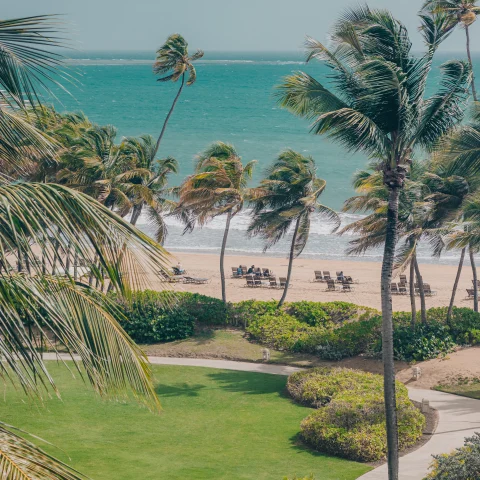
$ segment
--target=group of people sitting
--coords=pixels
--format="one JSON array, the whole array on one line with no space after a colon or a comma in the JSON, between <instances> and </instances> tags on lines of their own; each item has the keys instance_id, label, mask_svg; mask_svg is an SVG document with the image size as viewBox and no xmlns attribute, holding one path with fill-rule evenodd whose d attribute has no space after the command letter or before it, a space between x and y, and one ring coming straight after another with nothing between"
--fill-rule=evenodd
<instances>
[{"instance_id":1,"label":"group of people sitting","mask_svg":"<svg viewBox=\"0 0 480 480\"><path fill-rule=\"evenodd\" d=\"M251 267L249 267L247 271L247 275L255 275L260 276L269 277L271 273L269 269L263 269L263 273L262 274L262 269L255 267L255 265L251 265ZM240 276L244 275L243 274L243 270L241 264L237 269L237 274Z\"/></svg>"}]
</instances>

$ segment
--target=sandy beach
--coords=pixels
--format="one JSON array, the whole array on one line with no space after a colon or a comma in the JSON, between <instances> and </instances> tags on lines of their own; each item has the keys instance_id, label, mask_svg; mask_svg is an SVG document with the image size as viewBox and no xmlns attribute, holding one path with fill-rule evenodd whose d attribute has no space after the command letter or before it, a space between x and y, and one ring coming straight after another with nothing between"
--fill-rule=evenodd
<instances>
[{"instance_id":1,"label":"sandy beach","mask_svg":"<svg viewBox=\"0 0 480 480\"><path fill-rule=\"evenodd\" d=\"M288 292L287 301L309 300L314 301L329 301L340 300L380 309L380 263L343 260L324 260L299 258L294 261L292 276L292 284ZM272 269L277 277L286 276L288 262L286 258L262 256L242 256L226 255L225 263L227 294L228 300L235 302L248 299L279 300L282 289L258 288L245 288L246 280L231 278L231 267L241 265L253 265ZM218 255L182 253L175 253L173 259L178 259L190 276L209 278L209 283L204 285L173 284L172 288L177 291L190 291L221 298L221 293ZM457 268L456 266L428 264L421 264L420 267L424 281L438 294L426 298L427 308L448 305ZM354 285L354 291L349 293L337 292L326 292L326 284L313 282L315 270L329 270L333 276L337 270L343 270L345 275L350 275L359 282ZM466 299L466 289L472 286L472 273L469 265L464 265L455 302L456 306L471 307L474 302ZM393 310L410 310L409 296L393 295ZM419 309L420 300L417 296L417 305Z\"/></svg>"}]
</instances>

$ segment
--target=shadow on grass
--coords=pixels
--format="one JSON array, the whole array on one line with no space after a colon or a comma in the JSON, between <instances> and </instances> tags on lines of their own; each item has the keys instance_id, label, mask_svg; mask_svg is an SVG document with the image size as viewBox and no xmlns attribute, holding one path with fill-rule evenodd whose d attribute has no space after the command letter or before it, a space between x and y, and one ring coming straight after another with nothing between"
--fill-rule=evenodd
<instances>
[{"instance_id":1,"label":"shadow on grass","mask_svg":"<svg viewBox=\"0 0 480 480\"><path fill-rule=\"evenodd\" d=\"M199 396L199 392L205 388L205 385L198 384L192 385L186 383L182 384L178 384L170 385L158 385L155 390L159 397L173 397L180 396L195 397Z\"/></svg>"},{"instance_id":2,"label":"shadow on grass","mask_svg":"<svg viewBox=\"0 0 480 480\"><path fill-rule=\"evenodd\" d=\"M329 457L329 455L319 452L313 449L303 442L300 432L289 438L292 450L296 451L299 453L303 453L305 452L309 454L314 457Z\"/></svg>"},{"instance_id":3,"label":"shadow on grass","mask_svg":"<svg viewBox=\"0 0 480 480\"><path fill-rule=\"evenodd\" d=\"M285 385L286 379L282 376L254 373L250 372L234 371L228 372L223 371L208 374L208 376L216 382L220 388L230 392L239 392L247 394L265 394L278 393L280 396L285 397Z\"/></svg>"}]
</instances>

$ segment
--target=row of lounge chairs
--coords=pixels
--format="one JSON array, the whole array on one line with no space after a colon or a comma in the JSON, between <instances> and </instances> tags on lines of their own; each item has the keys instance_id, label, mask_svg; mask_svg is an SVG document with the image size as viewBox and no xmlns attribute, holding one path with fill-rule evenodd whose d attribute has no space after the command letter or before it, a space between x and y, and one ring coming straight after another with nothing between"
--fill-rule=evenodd
<instances>
[{"instance_id":1,"label":"row of lounge chairs","mask_svg":"<svg viewBox=\"0 0 480 480\"><path fill-rule=\"evenodd\" d=\"M254 275L258 277L268 278L274 275L270 269L257 267L255 268L253 273L248 273L248 269L246 265L241 265L240 267L242 271L241 275L238 267L231 267L232 271L232 278L244 278L248 275Z\"/></svg>"},{"instance_id":2,"label":"row of lounge chairs","mask_svg":"<svg viewBox=\"0 0 480 480\"><path fill-rule=\"evenodd\" d=\"M331 280L326 280L327 286L326 292L341 292L346 293L354 291L354 288L351 283L347 282L343 282L340 287L340 285L336 284L334 279L329 279Z\"/></svg>"},{"instance_id":3,"label":"row of lounge chairs","mask_svg":"<svg viewBox=\"0 0 480 480\"><path fill-rule=\"evenodd\" d=\"M399 282L398 285L395 283L391 283L391 293L394 295L407 295L410 293L407 289L406 284ZM433 291L428 283L424 283L423 288L425 296L433 296L438 293L434 290ZM420 294L419 284L415 283L414 286L414 290L416 295Z\"/></svg>"},{"instance_id":4,"label":"row of lounge chairs","mask_svg":"<svg viewBox=\"0 0 480 480\"><path fill-rule=\"evenodd\" d=\"M286 284L286 277L280 277L278 283L276 277L272 276L268 277L268 284L266 281L262 281L261 278L256 275L246 275L246 287L255 288L263 287L270 288L284 288Z\"/></svg>"},{"instance_id":5,"label":"row of lounge chairs","mask_svg":"<svg viewBox=\"0 0 480 480\"><path fill-rule=\"evenodd\" d=\"M329 271L314 271L315 275L314 282L327 282L331 281L344 284L347 283L349 284L356 283L351 276L344 275L342 271L336 271L336 277L332 277Z\"/></svg>"}]
</instances>

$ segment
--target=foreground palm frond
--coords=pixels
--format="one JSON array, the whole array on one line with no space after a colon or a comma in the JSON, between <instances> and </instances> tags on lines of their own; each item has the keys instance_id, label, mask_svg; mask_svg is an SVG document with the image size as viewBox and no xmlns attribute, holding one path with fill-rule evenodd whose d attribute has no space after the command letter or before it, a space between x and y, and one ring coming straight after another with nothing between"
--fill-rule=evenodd
<instances>
[{"instance_id":1,"label":"foreground palm frond","mask_svg":"<svg viewBox=\"0 0 480 480\"><path fill-rule=\"evenodd\" d=\"M115 288L124 295L128 295L132 288L140 288L147 285L146 272L167 271L167 254L165 250L145 234L139 231L93 199L81 193L57 184L18 183L0 185L0 264L6 272L20 264L38 274L44 273L44 266L39 261L38 253L42 253L46 263L53 264L55 260L66 270L65 262L57 255L59 251L72 251L92 269L92 274L103 283L102 269ZM71 274L65 270L66 276Z\"/></svg>"},{"instance_id":2,"label":"foreground palm frond","mask_svg":"<svg viewBox=\"0 0 480 480\"><path fill-rule=\"evenodd\" d=\"M51 479L60 480L86 480L87 478L67 465L51 456L25 439L14 433L5 425L0 425L0 478L11 480L47 480Z\"/></svg>"},{"instance_id":3,"label":"foreground palm frond","mask_svg":"<svg viewBox=\"0 0 480 480\"><path fill-rule=\"evenodd\" d=\"M37 277L20 274L12 274L8 276L0 276L0 329L3 335L0 341L0 351L4 361L0 365L0 376L13 382L17 379L27 394L41 395L41 388L55 385L44 364L31 330L41 332L48 347L55 352L57 340L73 358L80 359L90 382L98 393L115 397L132 391L135 397L145 402L153 408L158 408L158 401L152 386L150 373L145 356L117 323L124 316L116 303L93 288L61 278L49 276Z\"/></svg>"}]
</instances>

